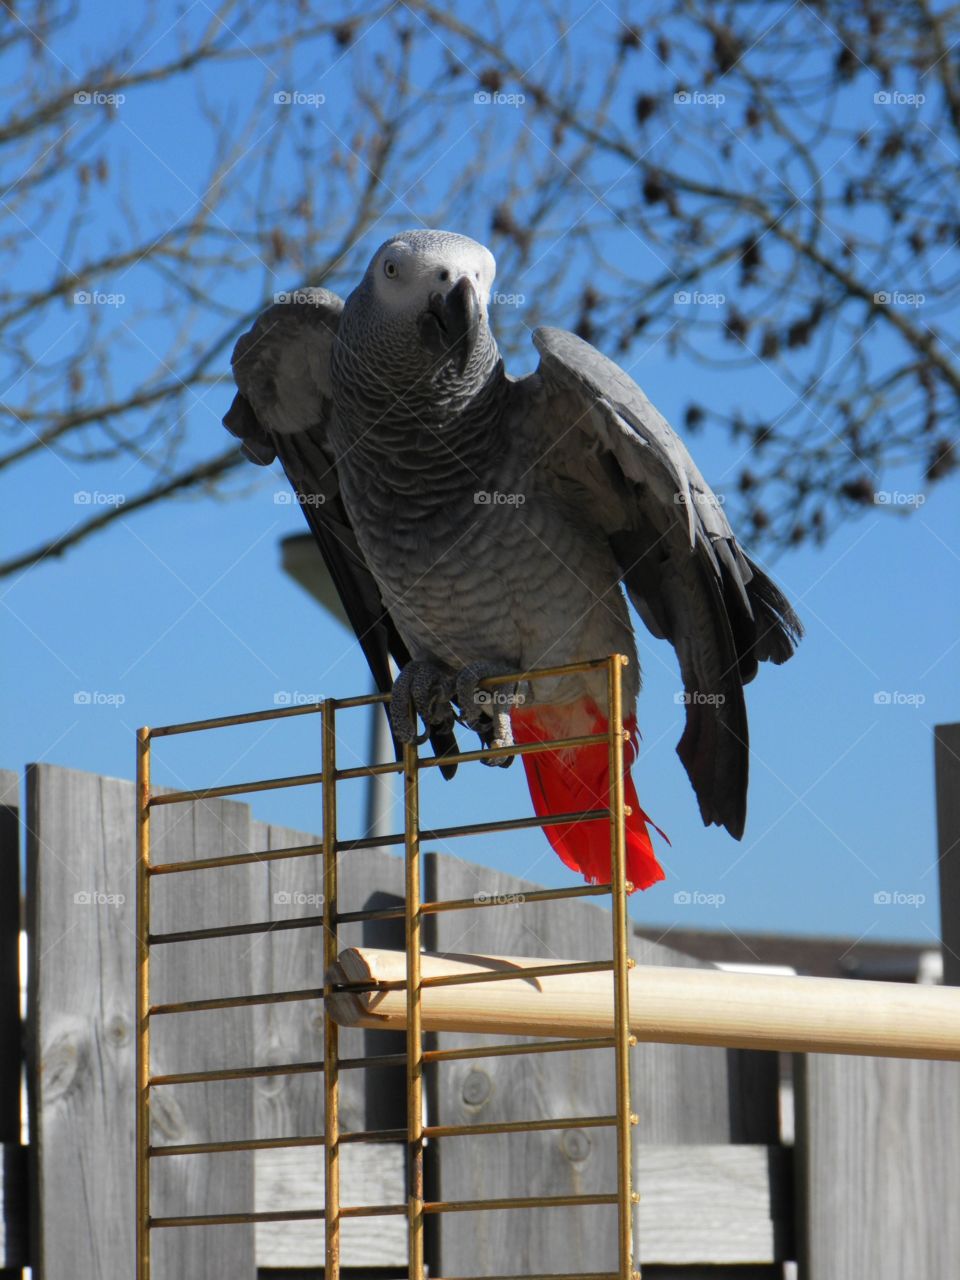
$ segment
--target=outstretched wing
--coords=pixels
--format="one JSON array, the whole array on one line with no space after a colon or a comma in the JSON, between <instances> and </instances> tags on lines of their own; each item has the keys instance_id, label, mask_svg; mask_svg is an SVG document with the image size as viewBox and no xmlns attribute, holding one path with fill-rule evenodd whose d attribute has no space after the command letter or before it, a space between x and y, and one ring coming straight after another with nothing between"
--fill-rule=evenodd
<instances>
[{"instance_id":1,"label":"outstretched wing","mask_svg":"<svg viewBox=\"0 0 960 1280\"><path fill-rule=\"evenodd\" d=\"M336 295L324 289L300 290L293 301L274 304L261 314L251 329L237 340L231 361L238 392L222 422L241 442L245 456L259 465L269 465L278 457L295 492L380 691L388 694L393 684L390 657L401 668L411 659L359 546L342 498L328 434L332 403L330 367L331 352L344 302ZM433 735L431 740L438 756L457 750L452 735ZM445 766L444 776L451 776L455 767Z\"/></svg>"},{"instance_id":2,"label":"outstretched wing","mask_svg":"<svg viewBox=\"0 0 960 1280\"><path fill-rule=\"evenodd\" d=\"M531 396L538 407L526 417L539 435L539 467L566 501L575 503L583 517L604 531L619 565L629 597L654 637L669 639L677 653L686 693L686 726L677 749L697 795L704 824L720 824L739 839L745 823L749 749L743 686L755 676L759 661L785 662L803 633L798 617L780 591L739 546L719 499L710 489L681 440L636 384L618 366L573 334L543 327L533 334L541 359L537 373L517 385L517 396Z\"/></svg>"}]
</instances>

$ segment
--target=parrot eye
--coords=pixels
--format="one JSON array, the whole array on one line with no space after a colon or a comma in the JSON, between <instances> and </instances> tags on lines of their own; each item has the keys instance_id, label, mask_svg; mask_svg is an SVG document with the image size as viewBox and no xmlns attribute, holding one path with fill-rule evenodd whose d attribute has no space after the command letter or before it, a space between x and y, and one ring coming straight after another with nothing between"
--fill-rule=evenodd
<instances>
[{"instance_id":1,"label":"parrot eye","mask_svg":"<svg viewBox=\"0 0 960 1280\"><path fill-rule=\"evenodd\" d=\"M384 263L384 272L387 277L392 279L397 277L398 273L398 268L396 263L391 259L386 259Z\"/></svg>"}]
</instances>

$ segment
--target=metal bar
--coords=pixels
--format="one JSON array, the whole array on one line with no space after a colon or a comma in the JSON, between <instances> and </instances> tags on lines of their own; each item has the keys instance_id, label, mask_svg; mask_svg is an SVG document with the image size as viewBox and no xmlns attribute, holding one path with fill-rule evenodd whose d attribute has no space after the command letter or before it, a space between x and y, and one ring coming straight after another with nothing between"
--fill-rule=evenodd
<instances>
[{"instance_id":1,"label":"metal bar","mask_svg":"<svg viewBox=\"0 0 960 1280\"><path fill-rule=\"evenodd\" d=\"M518 1198L512 1197L497 1199L458 1201L428 1202L424 1204L424 1213L467 1212L478 1211L599 1205L617 1204L618 1198L617 1193L602 1193L600 1194L577 1194Z\"/></svg>"},{"instance_id":2,"label":"metal bar","mask_svg":"<svg viewBox=\"0 0 960 1280\"><path fill-rule=\"evenodd\" d=\"M603 669L608 665L609 659L603 658L549 668L545 668L508 675L487 677L478 683L478 688L489 689L504 684L521 682L596 671Z\"/></svg>"},{"instance_id":3,"label":"metal bar","mask_svg":"<svg viewBox=\"0 0 960 1280\"><path fill-rule=\"evenodd\" d=\"M585 897L607 895L610 891L609 885L585 885L569 889L541 890L515 895L502 895L478 893L474 898L467 899L440 900L423 903L424 914L433 914L442 912L508 905L524 905L530 903Z\"/></svg>"},{"instance_id":4,"label":"metal bar","mask_svg":"<svg viewBox=\"0 0 960 1280\"><path fill-rule=\"evenodd\" d=\"M324 704L318 701L293 707L282 707L155 727L149 731L151 738L241 725L265 720L286 718L321 712ZM478 686L485 689L508 683L515 683L597 670L606 665L607 659L510 675L485 678ZM378 693L347 698L326 700L336 708L345 710L390 701L391 694Z\"/></svg>"},{"instance_id":5,"label":"metal bar","mask_svg":"<svg viewBox=\"0 0 960 1280\"><path fill-rule=\"evenodd\" d=\"M545 1120L502 1122L474 1125L444 1125L424 1126L422 1133L429 1138L482 1136L509 1133L540 1132L571 1128L614 1127L617 1119L615 1115L594 1117L577 1116ZM222 1140L197 1143L152 1145L146 1150L149 1158L205 1154L218 1154L248 1151L295 1148L327 1145L328 1134L294 1135L278 1138ZM407 1134L406 1128L338 1132L337 1143L383 1143L405 1141Z\"/></svg>"},{"instance_id":6,"label":"metal bar","mask_svg":"<svg viewBox=\"0 0 960 1280\"><path fill-rule=\"evenodd\" d=\"M294 1135L286 1137L265 1139L244 1139L185 1144L167 1144L149 1147L150 1158L169 1156L230 1153L234 1152L294 1148L327 1145L327 1133L314 1135ZM399 1142L405 1140L406 1129L339 1132L337 1143L352 1142Z\"/></svg>"},{"instance_id":7,"label":"metal bar","mask_svg":"<svg viewBox=\"0 0 960 1280\"><path fill-rule=\"evenodd\" d=\"M265 791L317 784L322 783L322 773L286 776L278 779L262 779L249 782L159 794L152 796L150 802L152 806L191 802L259 791Z\"/></svg>"},{"instance_id":8,"label":"metal bar","mask_svg":"<svg viewBox=\"0 0 960 1280\"><path fill-rule=\"evenodd\" d=\"M612 1036L588 1039L569 1039L553 1040L515 1045L496 1045L462 1049L440 1050L427 1050L424 1054L424 1063L478 1059L493 1057L603 1049L615 1048L615 1041ZM631 1036L631 1044L636 1044L636 1038Z\"/></svg>"},{"instance_id":9,"label":"metal bar","mask_svg":"<svg viewBox=\"0 0 960 1280\"><path fill-rule=\"evenodd\" d=\"M607 742L607 734L590 734L555 740L538 741L493 748L486 748L468 752L452 753L448 755L427 757L420 760L420 768L435 767L442 765L467 763L480 760L486 760L518 756Z\"/></svg>"},{"instance_id":10,"label":"metal bar","mask_svg":"<svg viewBox=\"0 0 960 1280\"><path fill-rule=\"evenodd\" d=\"M591 1117L570 1117L530 1121L496 1122L472 1125L428 1125L422 1130L426 1138L463 1137L509 1133L537 1132L571 1128L614 1127L618 1118L614 1115Z\"/></svg>"},{"instance_id":11,"label":"metal bar","mask_svg":"<svg viewBox=\"0 0 960 1280\"><path fill-rule=\"evenodd\" d=\"M349 709L389 702L392 695L388 693L378 693L374 694L359 695L347 698L330 700L336 709Z\"/></svg>"},{"instance_id":12,"label":"metal bar","mask_svg":"<svg viewBox=\"0 0 960 1280\"><path fill-rule=\"evenodd\" d=\"M223 926L150 935L148 941L149 946L155 946L175 943L258 934L308 928L317 928L325 925L325 915L299 917L287 920L258 922L246 924Z\"/></svg>"},{"instance_id":13,"label":"metal bar","mask_svg":"<svg viewBox=\"0 0 960 1280\"><path fill-rule=\"evenodd\" d=\"M423 979L421 984L423 988L444 986L467 985L478 983L561 975L609 971L615 967L613 961L588 961L534 966L451 975L443 975ZM389 983L378 983L376 989L397 988L399 984Z\"/></svg>"},{"instance_id":14,"label":"metal bar","mask_svg":"<svg viewBox=\"0 0 960 1280\"><path fill-rule=\"evenodd\" d=\"M263 1222L316 1221L325 1219L325 1209L301 1210L292 1210L245 1212L229 1214L189 1215L155 1218L150 1221L151 1228L165 1228L246 1224ZM384 1205L380 1206L341 1206L339 1213L340 1218L352 1218L382 1216L400 1216L407 1212L407 1205Z\"/></svg>"},{"instance_id":15,"label":"metal bar","mask_svg":"<svg viewBox=\"0 0 960 1280\"><path fill-rule=\"evenodd\" d=\"M150 1016L154 1016L276 1003L284 1003L306 1000L322 999L325 993L324 987L274 993L173 1002L152 1006L148 1010Z\"/></svg>"},{"instance_id":16,"label":"metal bar","mask_svg":"<svg viewBox=\"0 0 960 1280\"><path fill-rule=\"evenodd\" d=\"M220 856L153 865L149 869L149 875L153 876L234 866L260 862L265 863L277 860L319 855L324 851L321 843L312 845L296 846L281 849Z\"/></svg>"},{"instance_id":17,"label":"metal bar","mask_svg":"<svg viewBox=\"0 0 960 1280\"><path fill-rule=\"evenodd\" d=\"M328 1016L326 1000L324 1006L324 1097L325 1119L324 1152L324 1188L325 1202L324 1235L325 1254L324 1275L331 1280L339 1280L341 1259L340 1224L341 1217L339 1147L341 1136L339 1125L339 1026ZM323 944L324 974L336 960L339 949L336 918L338 909L338 878L335 705L331 698L324 702L322 725L322 767L324 780L322 790L323 883L324 887L323 921L324 927Z\"/></svg>"},{"instance_id":18,"label":"metal bar","mask_svg":"<svg viewBox=\"0 0 960 1280\"><path fill-rule=\"evenodd\" d=\"M422 1280L424 1272L424 1228L423 1067L423 1055L421 1017L421 890L418 763L416 743L406 743L403 750L404 783L405 884L406 1004L406 1057L408 1169L408 1274L411 1280Z\"/></svg>"},{"instance_id":19,"label":"metal bar","mask_svg":"<svg viewBox=\"0 0 960 1280\"><path fill-rule=\"evenodd\" d=\"M403 772L402 762L388 762L375 765L358 766L347 769L337 771L337 781L344 781L391 774L398 774Z\"/></svg>"},{"instance_id":20,"label":"metal bar","mask_svg":"<svg viewBox=\"0 0 960 1280\"><path fill-rule=\"evenodd\" d=\"M291 1075L325 1071L324 1061L306 1061L301 1063L274 1064L267 1066L253 1066L181 1073L170 1073L149 1078L151 1087L275 1076ZM405 1054L388 1054L349 1058L339 1058L338 1070L404 1066Z\"/></svg>"},{"instance_id":21,"label":"metal bar","mask_svg":"<svg viewBox=\"0 0 960 1280\"><path fill-rule=\"evenodd\" d=\"M432 1280L619 1280L619 1273L607 1272L596 1272L592 1273L546 1273L533 1275L515 1276L471 1277L437 1277Z\"/></svg>"},{"instance_id":22,"label":"metal bar","mask_svg":"<svg viewBox=\"0 0 960 1280\"><path fill-rule=\"evenodd\" d=\"M150 883L148 873L150 853L150 730L143 726L137 732L137 774L136 797L137 808L136 937L136 1116L135 1120L136 1204L136 1280L150 1280L151 1255L149 1229L150 1205L150 1182L147 1150L150 1140L149 1090L150 1086L150 1035L149 1012L150 956L148 940L150 900Z\"/></svg>"},{"instance_id":23,"label":"metal bar","mask_svg":"<svg viewBox=\"0 0 960 1280\"><path fill-rule=\"evenodd\" d=\"M233 726L272 719L288 718L321 711L321 704L317 702L291 707L282 707L248 713L240 713L226 716L156 727L149 731L152 738Z\"/></svg>"},{"instance_id":24,"label":"metal bar","mask_svg":"<svg viewBox=\"0 0 960 1280\"><path fill-rule=\"evenodd\" d=\"M580 897L605 895L610 893L609 885L590 885L569 889L536 891L519 895L489 895L479 894L474 898L422 902L421 909L424 915L450 911L509 905L518 905L530 903ZM394 907L375 910L340 913L337 918L337 924L404 918L404 907Z\"/></svg>"},{"instance_id":25,"label":"metal bar","mask_svg":"<svg viewBox=\"0 0 960 1280\"><path fill-rule=\"evenodd\" d=\"M618 1197L614 1194L588 1194L546 1197L514 1198L473 1201L429 1202L423 1203L423 1213L461 1212L551 1207L589 1206L615 1204ZM149 1226L156 1228L225 1225L267 1222L322 1220L325 1216L325 1209L250 1212L232 1214L188 1215L152 1219ZM408 1213L408 1204L375 1206L341 1206L339 1216L343 1218L389 1216L400 1216Z\"/></svg>"},{"instance_id":26,"label":"metal bar","mask_svg":"<svg viewBox=\"0 0 960 1280\"><path fill-rule=\"evenodd\" d=\"M157 794L151 797L151 804L155 806L198 801L254 792L318 784L322 783L322 774L316 773L272 779L260 779L248 782ZM606 734L592 734L553 741L527 743L426 758L420 761L420 767L434 767L440 765L467 763L478 760L502 758L594 744L607 741ZM401 766L388 763L354 767L341 773L341 780L356 779L403 771Z\"/></svg>"},{"instance_id":27,"label":"metal bar","mask_svg":"<svg viewBox=\"0 0 960 1280\"><path fill-rule=\"evenodd\" d=\"M615 1071L617 1153L618 1257L620 1280L630 1280L634 1276L632 1230L633 1198L631 1179L632 1123L629 1048L629 991L628 980L630 961L628 950L625 824L623 704L622 699L622 673L628 659L621 655L612 655L608 661L608 709L611 836L611 866L613 942Z\"/></svg>"},{"instance_id":28,"label":"metal bar","mask_svg":"<svg viewBox=\"0 0 960 1280\"><path fill-rule=\"evenodd\" d=\"M547 816L512 819L498 822L469 824L442 828L422 829L420 833L421 840L438 840L471 835L480 835L593 821L606 820L610 816L608 810L585 810ZM342 851L355 851L405 843L403 832L386 835L338 841L338 848ZM426 765L430 761L421 761L421 765ZM607 742L604 735L601 740Z\"/></svg>"}]
</instances>

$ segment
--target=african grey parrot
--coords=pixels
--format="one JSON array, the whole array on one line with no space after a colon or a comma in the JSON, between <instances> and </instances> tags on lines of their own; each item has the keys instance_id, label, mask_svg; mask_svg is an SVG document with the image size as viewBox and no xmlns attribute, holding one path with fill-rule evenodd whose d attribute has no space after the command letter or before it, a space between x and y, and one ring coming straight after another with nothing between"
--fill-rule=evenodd
<instances>
[{"instance_id":1,"label":"african grey parrot","mask_svg":"<svg viewBox=\"0 0 960 1280\"><path fill-rule=\"evenodd\" d=\"M325 289L310 289L269 307L237 344L231 361L238 391L224 422L253 461L266 465L278 457L297 493L381 691L391 689L390 655L400 667L389 712L398 743L416 738L411 700L440 756L455 750L454 713L489 746L582 735L606 729L604 671L526 683L522 691L477 689L483 678L625 653L624 713L635 753L640 675L624 590L651 633L674 644L686 692L686 726L677 749L697 795L704 824L720 824L738 839L745 825L749 739L742 686L755 676L759 661L785 662L803 631L782 593L741 549L722 509L679 438L628 375L586 342L565 331L541 327L532 336L541 359L537 371L519 381L507 375L487 317L496 261L486 247L459 234L418 229L394 236L379 248L346 304ZM597 745L522 755L537 816L607 807L608 748ZM562 861L594 883L610 880L609 836L603 822L544 827ZM632 782L627 778L627 872L633 887L646 888L663 877Z\"/></svg>"}]
</instances>

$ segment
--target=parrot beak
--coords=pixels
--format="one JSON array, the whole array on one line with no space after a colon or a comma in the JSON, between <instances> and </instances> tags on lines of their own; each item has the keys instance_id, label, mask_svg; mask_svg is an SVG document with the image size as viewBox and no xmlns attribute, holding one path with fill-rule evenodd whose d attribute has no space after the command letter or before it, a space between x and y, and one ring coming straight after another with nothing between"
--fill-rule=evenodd
<instances>
[{"instance_id":1,"label":"parrot beak","mask_svg":"<svg viewBox=\"0 0 960 1280\"><path fill-rule=\"evenodd\" d=\"M462 376L476 343L480 330L481 311L479 299L472 283L467 276L462 276L446 294L434 293L430 295L427 310L419 317L418 330L425 347L438 358L448 356L455 361L458 372Z\"/></svg>"}]
</instances>

